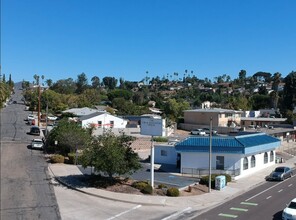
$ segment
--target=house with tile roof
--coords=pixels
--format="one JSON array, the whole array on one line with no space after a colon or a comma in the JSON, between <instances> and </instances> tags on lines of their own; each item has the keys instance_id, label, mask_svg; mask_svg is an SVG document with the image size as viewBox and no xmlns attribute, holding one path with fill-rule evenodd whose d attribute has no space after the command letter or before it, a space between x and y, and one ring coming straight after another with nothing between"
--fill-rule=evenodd
<instances>
[{"instance_id":1,"label":"house with tile roof","mask_svg":"<svg viewBox=\"0 0 296 220\"><path fill-rule=\"evenodd\" d=\"M274 164L276 160L275 151L280 145L281 141L276 138L263 133L252 134L237 136L213 136L211 140L210 137L200 136L199 137L191 136L178 143L173 146L154 146L157 148L156 152L162 152L155 155L155 161L165 161L163 157L170 157L171 163L175 162L175 164L180 166L180 171L182 174L197 175L197 176L204 175L208 175L209 171L209 161L211 161L211 172L220 174L225 173L232 175L235 178L239 178L253 173ZM210 141L211 143L211 160L210 159ZM175 155L173 158L170 156Z\"/></svg>"}]
</instances>

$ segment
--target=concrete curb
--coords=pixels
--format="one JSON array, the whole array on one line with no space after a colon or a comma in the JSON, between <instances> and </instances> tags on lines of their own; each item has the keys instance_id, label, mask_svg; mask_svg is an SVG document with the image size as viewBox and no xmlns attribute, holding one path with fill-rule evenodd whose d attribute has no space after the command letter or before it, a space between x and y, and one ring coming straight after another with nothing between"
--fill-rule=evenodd
<instances>
[{"instance_id":1,"label":"concrete curb","mask_svg":"<svg viewBox=\"0 0 296 220\"><path fill-rule=\"evenodd\" d=\"M118 198L122 196L120 193L111 192L107 192L103 190L98 189L94 189L97 190L95 191L102 192L102 194L93 193L74 187L62 180L54 174L49 164L48 169L49 169L51 174L56 181L70 189L89 195L100 198L107 199L112 201L116 201L129 203L133 204L150 205L157 205L166 206L166 199L159 199L159 197L154 197L158 199L156 201L152 201L148 199L149 198L147 195L147 200L145 202L141 201L142 199L143 195L134 195L125 194L123 195L128 195L130 197L126 199L122 198ZM131 197L134 197L135 202L134 200L133 202ZM103 194L109 194L107 195L101 195ZM137 197L134 196L138 196L138 200Z\"/></svg>"}]
</instances>

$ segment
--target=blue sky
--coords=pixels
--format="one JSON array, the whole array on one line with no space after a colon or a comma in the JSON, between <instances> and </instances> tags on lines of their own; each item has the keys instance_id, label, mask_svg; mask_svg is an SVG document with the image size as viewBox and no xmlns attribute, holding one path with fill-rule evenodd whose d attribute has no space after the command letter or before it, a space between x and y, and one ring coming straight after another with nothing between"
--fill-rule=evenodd
<instances>
[{"instance_id":1,"label":"blue sky","mask_svg":"<svg viewBox=\"0 0 296 220\"><path fill-rule=\"evenodd\" d=\"M232 79L237 78L239 71L245 69L248 77L259 71L264 71L272 73L279 72L284 76L296 70L296 21L295 16L296 0L250 0L246 1L238 0L86 0L1 0L1 58L2 74L12 75L12 79L16 82L24 80L33 81L33 74L44 75L46 79L56 80L70 78L77 79L77 75L83 72L87 75L89 82L93 76L103 77L110 76L130 81L138 81L146 77L146 70L149 77L172 75L175 71L179 73L179 77L183 76L185 69L202 79L206 77L212 79L216 76L225 74L230 75Z\"/></svg>"}]
</instances>

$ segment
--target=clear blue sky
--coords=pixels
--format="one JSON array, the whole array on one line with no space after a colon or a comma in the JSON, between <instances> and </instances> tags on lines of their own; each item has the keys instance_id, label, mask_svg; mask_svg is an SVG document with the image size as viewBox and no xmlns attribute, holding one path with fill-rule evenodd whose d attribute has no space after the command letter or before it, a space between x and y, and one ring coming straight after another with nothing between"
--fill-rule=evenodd
<instances>
[{"instance_id":1,"label":"clear blue sky","mask_svg":"<svg viewBox=\"0 0 296 220\"><path fill-rule=\"evenodd\" d=\"M284 76L296 69L296 20L295 16L296 0L247 0L115 0L1 0L1 60L2 72L7 76L12 73L12 79L16 82L26 80L33 82L33 74L44 75L46 79L56 80L70 78L77 79L77 75L83 72L87 75L89 81L95 75L102 79L104 76L121 77L129 81L138 81L146 77L146 70L149 77L172 75L177 71L182 78L186 69L201 79L207 77L212 79L216 76L225 74L230 75L232 79L237 77L240 70L245 68L248 77L261 70L272 73L279 72Z\"/></svg>"}]
</instances>

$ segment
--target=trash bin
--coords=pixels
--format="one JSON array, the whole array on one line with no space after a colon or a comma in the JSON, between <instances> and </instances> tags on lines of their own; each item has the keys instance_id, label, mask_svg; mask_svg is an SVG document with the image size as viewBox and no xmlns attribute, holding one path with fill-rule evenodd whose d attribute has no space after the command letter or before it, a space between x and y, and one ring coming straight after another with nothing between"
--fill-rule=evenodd
<instances>
[{"instance_id":1,"label":"trash bin","mask_svg":"<svg viewBox=\"0 0 296 220\"><path fill-rule=\"evenodd\" d=\"M215 189L219 190L223 189L226 185L226 177L223 175L219 175L221 176L217 176L215 179Z\"/></svg>"}]
</instances>

